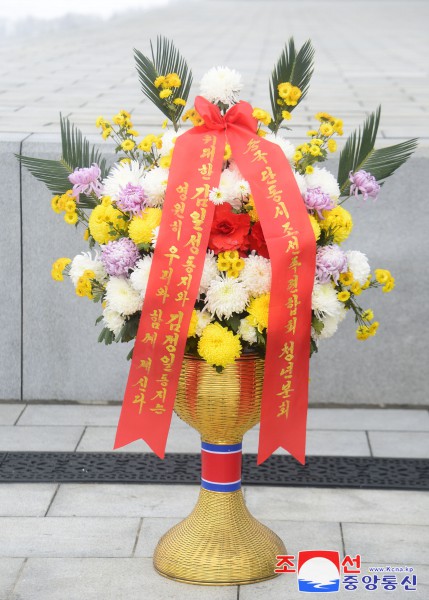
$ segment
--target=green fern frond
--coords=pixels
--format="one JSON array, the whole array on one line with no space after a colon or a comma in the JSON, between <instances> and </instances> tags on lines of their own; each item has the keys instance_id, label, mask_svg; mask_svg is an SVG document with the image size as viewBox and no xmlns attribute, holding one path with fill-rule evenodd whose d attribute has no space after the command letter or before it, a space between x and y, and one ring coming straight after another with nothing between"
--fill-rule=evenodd
<instances>
[{"instance_id":1,"label":"green fern frond","mask_svg":"<svg viewBox=\"0 0 429 600\"><path fill-rule=\"evenodd\" d=\"M309 89L310 82L314 68L314 49L309 39L305 42L298 52L296 51L294 39L290 38L282 52L273 70L270 83L270 99L274 121L270 127L273 131L277 131L282 121L281 113L285 108L290 112L303 100ZM278 94L278 84L289 82L293 85L299 87L302 93L300 98L296 106L292 106L282 107L277 104Z\"/></svg>"},{"instance_id":2,"label":"green fern frond","mask_svg":"<svg viewBox=\"0 0 429 600\"><path fill-rule=\"evenodd\" d=\"M155 52L151 41L151 59L144 55L138 50L134 48L136 66L142 90L145 96L167 117L175 123L177 122L183 111L184 106L172 105L174 99L181 98L187 101L192 83L192 73L189 69L186 61L174 45L172 41L162 36L157 37ZM158 76L165 76L170 73L176 73L181 80L181 84L179 88L174 88L168 103L159 97L160 89L156 88L154 83Z\"/></svg>"},{"instance_id":3,"label":"green fern frond","mask_svg":"<svg viewBox=\"0 0 429 600\"><path fill-rule=\"evenodd\" d=\"M362 129L355 130L350 136L340 154L338 173L338 181L342 196L348 195L351 183L349 179L349 173L363 170L370 172L380 184L397 170L413 153L417 145L417 139L411 139L392 146L375 150L375 144L380 120L381 106L369 116L364 123Z\"/></svg>"},{"instance_id":4,"label":"green fern frond","mask_svg":"<svg viewBox=\"0 0 429 600\"><path fill-rule=\"evenodd\" d=\"M71 186L67 176L79 167L90 167L92 163L97 163L100 168L102 179L106 176L108 171L105 160L97 149L91 146L79 129L72 125L67 117L60 116L62 152L61 160L52 160L16 155L23 166L27 168L34 177L45 184L53 194L64 194ZM91 208L98 203L92 198L81 194L79 204L80 208Z\"/></svg>"}]
</instances>

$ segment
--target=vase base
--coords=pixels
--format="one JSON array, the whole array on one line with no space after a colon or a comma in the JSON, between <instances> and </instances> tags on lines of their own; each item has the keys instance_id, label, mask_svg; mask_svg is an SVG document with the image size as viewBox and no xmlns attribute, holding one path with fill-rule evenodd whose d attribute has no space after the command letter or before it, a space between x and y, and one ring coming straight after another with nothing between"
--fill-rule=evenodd
<instances>
[{"instance_id":1,"label":"vase base","mask_svg":"<svg viewBox=\"0 0 429 600\"><path fill-rule=\"evenodd\" d=\"M278 536L252 516L245 505L241 490L233 492L220 493L201 489L197 505L189 516L171 529L160 539L154 554L154 566L158 573L170 579L185 583L204 585L240 585L260 582L275 577L276 556L286 554L285 546Z\"/></svg>"}]
</instances>

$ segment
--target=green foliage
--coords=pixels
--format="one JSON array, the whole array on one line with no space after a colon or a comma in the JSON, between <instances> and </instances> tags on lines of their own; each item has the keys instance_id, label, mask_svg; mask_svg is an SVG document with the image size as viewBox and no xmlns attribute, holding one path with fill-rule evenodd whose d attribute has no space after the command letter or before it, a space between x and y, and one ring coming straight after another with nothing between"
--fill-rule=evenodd
<instances>
[{"instance_id":1,"label":"green foliage","mask_svg":"<svg viewBox=\"0 0 429 600\"><path fill-rule=\"evenodd\" d=\"M89 144L88 140L83 136L80 130L70 123L69 118L60 116L62 151L61 160L52 160L16 155L22 165L28 169L36 179L44 183L53 194L63 194L72 187L67 176L79 167L90 167L92 163L98 163L103 178L107 175L106 161L101 156L100 152ZM97 203L94 198L88 196L80 195L79 208L93 208Z\"/></svg>"},{"instance_id":2,"label":"green foliage","mask_svg":"<svg viewBox=\"0 0 429 600\"><path fill-rule=\"evenodd\" d=\"M140 320L141 313L139 312L134 314L129 318L125 322L119 334L116 339L117 342L128 342L132 340L136 337L139 324Z\"/></svg>"},{"instance_id":3,"label":"green foliage","mask_svg":"<svg viewBox=\"0 0 429 600\"><path fill-rule=\"evenodd\" d=\"M355 172L363 169L372 174L381 185L385 179L394 173L413 153L417 145L417 139L411 139L392 146L375 150L375 144L380 120L381 106L367 118L362 127L360 127L351 134L340 154L338 173L338 181L342 196L349 195L350 186L349 175L350 171Z\"/></svg>"},{"instance_id":4,"label":"green foliage","mask_svg":"<svg viewBox=\"0 0 429 600\"><path fill-rule=\"evenodd\" d=\"M161 112L175 123L179 118L183 111L184 106L171 105L173 100L179 97L187 101L192 82L192 73L189 69L186 61L174 45L172 41L162 36L157 36L156 49L154 50L152 42L150 42L151 50L151 58L147 57L138 50L134 48L136 66L143 93ZM159 97L160 89L155 87L154 82L158 76L165 76L170 73L175 73L181 78L181 86L174 89L168 103Z\"/></svg>"},{"instance_id":5,"label":"green foliage","mask_svg":"<svg viewBox=\"0 0 429 600\"><path fill-rule=\"evenodd\" d=\"M272 111L275 120L270 124L270 129L276 133L283 119L281 115L282 110L293 111L305 97L309 89L310 82L314 69L314 49L309 39L305 42L298 52L296 51L294 39L290 38L282 52L272 72L270 84L270 96ZM278 94L278 84L289 82L293 85L300 88L302 94L296 106L286 106L282 107L277 104Z\"/></svg>"}]
</instances>

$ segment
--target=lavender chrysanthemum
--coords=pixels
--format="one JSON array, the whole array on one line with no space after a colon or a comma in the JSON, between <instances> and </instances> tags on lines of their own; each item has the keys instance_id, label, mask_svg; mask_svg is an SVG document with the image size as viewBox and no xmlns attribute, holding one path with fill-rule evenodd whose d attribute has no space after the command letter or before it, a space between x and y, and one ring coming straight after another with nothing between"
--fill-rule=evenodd
<instances>
[{"instance_id":1,"label":"lavender chrysanthemum","mask_svg":"<svg viewBox=\"0 0 429 600\"><path fill-rule=\"evenodd\" d=\"M345 254L337 244L331 244L333 245L322 246L317 249L316 260L316 278L321 283L326 283L333 279L337 283L340 273L346 272L348 269L348 265L347 258Z\"/></svg>"},{"instance_id":2,"label":"lavender chrysanthemum","mask_svg":"<svg viewBox=\"0 0 429 600\"><path fill-rule=\"evenodd\" d=\"M350 195L354 195L357 197L360 192L363 196L364 200L366 200L370 197L376 199L381 187L376 180L375 177L368 172L364 170L360 170L355 173L354 174L351 170L349 174L349 179L352 184L350 187Z\"/></svg>"},{"instance_id":3,"label":"lavender chrysanthemum","mask_svg":"<svg viewBox=\"0 0 429 600\"><path fill-rule=\"evenodd\" d=\"M140 256L138 249L134 242L128 238L122 238L116 241L111 241L106 244L108 245L103 246L101 259L107 272L111 276L120 276L128 274L129 269L133 268Z\"/></svg>"},{"instance_id":4,"label":"lavender chrysanthemum","mask_svg":"<svg viewBox=\"0 0 429 600\"><path fill-rule=\"evenodd\" d=\"M322 210L329 210L334 207L334 203L331 197L326 193L319 187L307 189L304 195L304 202L308 211L313 212L317 212L319 218L323 219Z\"/></svg>"},{"instance_id":5,"label":"lavender chrysanthemum","mask_svg":"<svg viewBox=\"0 0 429 600\"><path fill-rule=\"evenodd\" d=\"M132 183L128 183L125 187L120 190L119 197L116 203L117 207L124 212L129 212L133 214L139 214L142 210L146 203L146 199L143 188L138 185L133 185Z\"/></svg>"},{"instance_id":6,"label":"lavender chrysanthemum","mask_svg":"<svg viewBox=\"0 0 429 600\"><path fill-rule=\"evenodd\" d=\"M94 162L90 168L76 168L75 171L68 176L69 181L73 184L73 194L76 198L81 194L89 195L89 194L93 193L99 198L102 194L102 184L99 180L101 173L99 166Z\"/></svg>"}]
</instances>

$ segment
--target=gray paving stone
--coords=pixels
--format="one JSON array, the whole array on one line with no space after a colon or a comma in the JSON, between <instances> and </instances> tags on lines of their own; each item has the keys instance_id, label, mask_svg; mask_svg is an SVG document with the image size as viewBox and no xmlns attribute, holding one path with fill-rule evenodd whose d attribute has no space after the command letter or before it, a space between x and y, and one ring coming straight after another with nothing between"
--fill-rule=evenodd
<instances>
[{"instance_id":1,"label":"gray paving stone","mask_svg":"<svg viewBox=\"0 0 429 600\"><path fill-rule=\"evenodd\" d=\"M100 517L85 518L71 517L51 517L47 518L27 517L0 517L0 556L11 557L87 557L91 556L100 557L122 557L131 556L139 524L139 519L125 517L108 519Z\"/></svg>"},{"instance_id":2,"label":"gray paving stone","mask_svg":"<svg viewBox=\"0 0 429 600\"><path fill-rule=\"evenodd\" d=\"M135 551L135 556L140 557L152 557L156 546L160 538L172 527L183 519L177 518L152 518L144 518L143 521Z\"/></svg>"},{"instance_id":3,"label":"gray paving stone","mask_svg":"<svg viewBox=\"0 0 429 600\"><path fill-rule=\"evenodd\" d=\"M351 430L375 430L380 431L384 430L401 431L429 431L429 411L422 410L390 409L392 408L376 409L345 408L343 409L313 408L309 409L307 425L308 429L327 429L332 430L336 429Z\"/></svg>"},{"instance_id":4,"label":"gray paving stone","mask_svg":"<svg viewBox=\"0 0 429 600\"><path fill-rule=\"evenodd\" d=\"M19 138L14 140L0 142L0 177L2 184L2 198L7 200L7 227L4 227L0 236L0 270L3 282L0 303L0 376L0 399L9 400L19 400L21 396L21 305L20 260L21 254L19 164L13 153L19 153L20 143Z\"/></svg>"},{"instance_id":5,"label":"gray paving stone","mask_svg":"<svg viewBox=\"0 0 429 600\"><path fill-rule=\"evenodd\" d=\"M85 404L86 405L42 405L40 404L34 405L29 404L17 423L18 425L47 426L99 426L116 425L118 421L120 412L120 406L97 406Z\"/></svg>"},{"instance_id":6,"label":"gray paving stone","mask_svg":"<svg viewBox=\"0 0 429 600\"><path fill-rule=\"evenodd\" d=\"M20 415L25 408L25 404L22 403L6 404L1 403L0 406L0 425L13 425Z\"/></svg>"},{"instance_id":7,"label":"gray paving stone","mask_svg":"<svg viewBox=\"0 0 429 600\"><path fill-rule=\"evenodd\" d=\"M307 430L306 455L331 456L329 455L344 456L370 456L370 451L366 435L364 431L341 431L337 430L325 431ZM248 453L257 453L259 432L259 429L253 429L244 436L243 445L243 452ZM281 448L276 450L275 454L289 454L285 449Z\"/></svg>"},{"instance_id":8,"label":"gray paving stone","mask_svg":"<svg viewBox=\"0 0 429 600\"><path fill-rule=\"evenodd\" d=\"M13 516L44 516L48 508L57 487L57 484L28 484L16 483L14 484L2 484L0 487L0 515L4 517Z\"/></svg>"},{"instance_id":9,"label":"gray paving stone","mask_svg":"<svg viewBox=\"0 0 429 600\"><path fill-rule=\"evenodd\" d=\"M73 451L76 447L83 431L83 427L70 427L14 426L0 426L0 451Z\"/></svg>"},{"instance_id":10,"label":"gray paving stone","mask_svg":"<svg viewBox=\"0 0 429 600\"><path fill-rule=\"evenodd\" d=\"M144 517L186 517L191 511L198 500L199 486L176 485L172 486L157 485L75 484L62 484L49 511L49 516L97 516L110 517L115 516Z\"/></svg>"},{"instance_id":11,"label":"gray paving stone","mask_svg":"<svg viewBox=\"0 0 429 600\"><path fill-rule=\"evenodd\" d=\"M388 565L392 562L412 566L420 564L429 564L429 525L407 525L376 523L372 524L358 523L343 523L343 533L346 552L353 555L360 553L365 560ZM412 505L409 510L413 510Z\"/></svg>"},{"instance_id":12,"label":"gray paving stone","mask_svg":"<svg viewBox=\"0 0 429 600\"><path fill-rule=\"evenodd\" d=\"M103 451L112 451L115 438L116 427L87 427L77 449L82 452ZM195 430L189 427L171 427L167 442L166 451L171 453L178 452L191 452L198 453L200 450L200 436ZM138 440L119 449L114 452L130 452L143 453L152 452L149 446L142 440Z\"/></svg>"},{"instance_id":13,"label":"gray paving stone","mask_svg":"<svg viewBox=\"0 0 429 600\"><path fill-rule=\"evenodd\" d=\"M420 432L400 432L373 431L369 433L369 437L374 456L390 457L429 458L429 434Z\"/></svg>"},{"instance_id":14,"label":"gray paving stone","mask_svg":"<svg viewBox=\"0 0 429 600\"><path fill-rule=\"evenodd\" d=\"M11 593L20 570L24 561L23 559L17 558L0 558L0 600L9 600L10 596L8 595Z\"/></svg>"},{"instance_id":15,"label":"gray paving stone","mask_svg":"<svg viewBox=\"0 0 429 600\"><path fill-rule=\"evenodd\" d=\"M333 521L363 523L386 523L412 525L426 524L429 507L429 495L424 492L384 490L336 489L300 488L271 488L259 486L247 486L246 491L246 502L251 512L259 519L267 519L301 521L316 521L320 522Z\"/></svg>"},{"instance_id":16,"label":"gray paving stone","mask_svg":"<svg viewBox=\"0 0 429 600\"><path fill-rule=\"evenodd\" d=\"M154 571L151 558L75 558L63 559L57 558L41 559L31 558L25 566L21 577L10 600L58 600L58 593L61 589L61 597L71 600L139 600L144 597L153 600L176 600L181 597L190 600L237 600L237 587L213 587L189 586L163 578Z\"/></svg>"}]
</instances>

